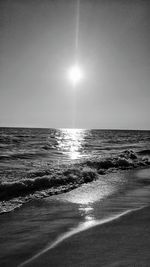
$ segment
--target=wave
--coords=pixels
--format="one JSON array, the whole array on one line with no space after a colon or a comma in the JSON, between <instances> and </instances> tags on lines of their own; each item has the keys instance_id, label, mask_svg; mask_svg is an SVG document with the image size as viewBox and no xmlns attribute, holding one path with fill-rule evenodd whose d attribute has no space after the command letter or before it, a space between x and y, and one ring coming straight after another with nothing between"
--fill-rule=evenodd
<instances>
[{"instance_id":1,"label":"wave","mask_svg":"<svg viewBox=\"0 0 150 267\"><path fill-rule=\"evenodd\" d=\"M98 170L102 171L107 170L112 168L119 169L135 168L137 167L150 165L150 163L149 158L143 157L142 158L137 155L134 151L130 150L126 150L117 156L107 158L103 160L91 160L86 162L87 166L94 167Z\"/></svg>"},{"instance_id":2,"label":"wave","mask_svg":"<svg viewBox=\"0 0 150 267\"><path fill-rule=\"evenodd\" d=\"M71 188L77 187L79 185L83 183L87 183L97 179L100 176L112 171L112 170L129 169L140 167L145 167L150 165L149 159L145 157L142 158L137 156L138 155L131 150L126 150L118 156L100 159L98 158L89 160L85 160L80 162L64 166L44 170L40 170L32 172L27 173L27 175L24 179L11 182L0 182L0 201L9 200L18 197L26 196L30 194L34 194L35 192L44 190L49 189L53 189L63 187L71 186Z\"/></svg>"},{"instance_id":3,"label":"wave","mask_svg":"<svg viewBox=\"0 0 150 267\"><path fill-rule=\"evenodd\" d=\"M38 172L31 175L41 175L41 177L31 178L24 179L20 181L10 182L2 182L0 185L0 200L9 200L9 199L27 195L35 192L38 191L50 188L63 186L73 184L75 185L78 184L90 182L95 179L96 179L96 172L93 170L87 169L78 171L78 169L69 169L71 170L67 170L59 172L58 170L53 173L52 175L48 174L48 171L44 171L43 173ZM44 176L45 173L47 173L47 177L46 175Z\"/></svg>"},{"instance_id":4,"label":"wave","mask_svg":"<svg viewBox=\"0 0 150 267\"><path fill-rule=\"evenodd\" d=\"M150 149L144 149L146 150L142 150L137 153L140 155L144 155L142 156L146 155L149 155L150 157Z\"/></svg>"},{"instance_id":5,"label":"wave","mask_svg":"<svg viewBox=\"0 0 150 267\"><path fill-rule=\"evenodd\" d=\"M35 159L33 158L37 159L37 158L42 156L43 157L45 156L46 158L47 154L43 152L23 152L21 153L12 153L5 155L7 154L3 155L0 155L0 160L7 160L12 159L10 160L25 159L32 159L30 158Z\"/></svg>"}]
</instances>

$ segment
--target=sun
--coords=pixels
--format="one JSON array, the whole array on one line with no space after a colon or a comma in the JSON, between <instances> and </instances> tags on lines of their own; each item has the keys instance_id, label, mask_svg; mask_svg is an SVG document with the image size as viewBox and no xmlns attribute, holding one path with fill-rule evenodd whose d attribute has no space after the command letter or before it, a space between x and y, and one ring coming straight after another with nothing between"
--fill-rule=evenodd
<instances>
[{"instance_id":1,"label":"sun","mask_svg":"<svg viewBox=\"0 0 150 267\"><path fill-rule=\"evenodd\" d=\"M76 85L82 80L83 76L83 72L79 65L76 64L71 67L70 68L68 71L68 78L72 83L74 86Z\"/></svg>"}]
</instances>

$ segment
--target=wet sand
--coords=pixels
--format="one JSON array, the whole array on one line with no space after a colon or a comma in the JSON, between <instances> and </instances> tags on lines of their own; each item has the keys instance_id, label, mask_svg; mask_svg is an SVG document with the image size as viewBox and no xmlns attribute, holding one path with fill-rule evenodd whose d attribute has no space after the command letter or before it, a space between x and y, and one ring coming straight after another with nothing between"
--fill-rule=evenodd
<instances>
[{"instance_id":1,"label":"wet sand","mask_svg":"<svg viewBox=\"0 0 150 267\"><path fill-rule=\"evenodd\" d=\"M147 207L140 210L135 211L121 217L115 220L90 228L87 230L74 235L66 239L61 242L55 247L46 251L46 252L22 266L49 266L53 267L62 266L68 267L83 266L89 267L94 266L123 266L146 267L150 266L150 252L149 254L150 246L150 207Z\"/></svg>"}]
</instances>

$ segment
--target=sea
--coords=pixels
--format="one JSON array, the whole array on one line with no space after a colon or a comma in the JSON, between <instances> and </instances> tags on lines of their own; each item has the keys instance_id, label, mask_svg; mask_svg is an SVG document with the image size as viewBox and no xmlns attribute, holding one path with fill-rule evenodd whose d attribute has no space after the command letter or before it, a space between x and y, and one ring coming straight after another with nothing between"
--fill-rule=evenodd
<instances>
[{"instance_id":1,"label":"sea","mask_svg":"<svg viewBox=\"0 0 150 267\"><path fill-rule=\"evenodd\" d=\"M74 234L117 217L145 206L149 205L150 193L150 131L134 130L63 129L23 128L0 128L0 244L0 266L21 266L44 251L55 246L60 242Z\"/></svg>"}]
</instances>

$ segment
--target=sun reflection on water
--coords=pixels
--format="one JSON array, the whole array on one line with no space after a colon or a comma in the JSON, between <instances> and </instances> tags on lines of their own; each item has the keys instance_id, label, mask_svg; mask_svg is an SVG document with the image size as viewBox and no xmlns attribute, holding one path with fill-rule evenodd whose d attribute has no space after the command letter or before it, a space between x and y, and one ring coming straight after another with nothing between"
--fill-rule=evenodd
<instances>
[{"instance_id":1,"label":"sun reflection on water","mask_svg":"<svg viewBox=\"0 0 150 267\"><path fill-rule=\"evenodd\" d=\"M70 159L75 160L80 158L84 155L80 152L83 152L83 146L85 134L85 130L79 129L60 129L60 135L57 141L58 143L58 149L64 154L68 156L69 156Z\"/></svg>"},{"instance_id":2,"label":"sun reflection on water","mask_svg":"<svg viewBox=\"0 0 150 267\"><path fill-rule=\"evenodd\" d=\"M90 223L91 223L95 220L94 215L94 210L92 206L93 205L88 204L86 205L82 205L82 203L79 207L79 211L84 218L85 220L85 222Z\"/></svg>"}]
</instances>

